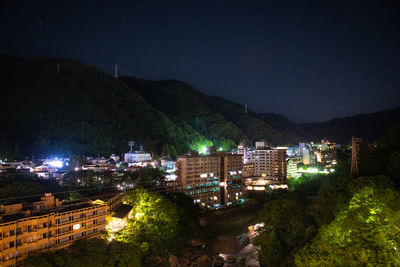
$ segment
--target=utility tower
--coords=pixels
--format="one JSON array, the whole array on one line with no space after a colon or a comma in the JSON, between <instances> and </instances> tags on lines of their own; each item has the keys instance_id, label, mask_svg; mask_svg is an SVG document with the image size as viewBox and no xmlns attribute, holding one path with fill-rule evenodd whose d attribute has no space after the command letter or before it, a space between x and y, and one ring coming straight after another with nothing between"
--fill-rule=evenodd
<instances>
[{"instance_id":1,"label":"utility tower","mask_svg":"<svg viewBox=\"0 0 400 267\"><path fill-rule=\"evenodd\" d=\"M248 112L247 104L245 104L245 114L249 113Z\"/></svg>"},{"instance_id":2,"label":"utility tower","mask_svg":"<svg viewBox=\"0 0 400 267\"><path fill-rule=\"evenodd\" d=\"M357 174L359 171L359 157L360 151L363 152L370 151L368 150L373 150L373 146L369 143L363 140L363 138L358 138L352 137L352 149L351 168L351 174Z\"/></svg>"},{"instance_id":3,"label":"utility tower","mask_svg":"<svg viewBox=\"0 0 400 267\"><path fill-rule=\"evenodd\" d=\"M133 152L134 141L129 141L128 144L130 147L130 152Z\"/></svg>"},{"instance_id":4,"label":"utility tower","mask_svg":"<svg viewBox=\"0 0 400 267\"><path fill-rule=\"evenodd\" d=\"M351 174L355 174L358 173L358 159L357 155L360 147L359 148L359 144L360 140L362 143L362 138L358 138L352 137L352 149L351 166Z\"/></svg>"},{"instance_id":5,"label":"utility tower","mask_svg":"<svg viewBox=\"0 0 400 267\"><path fill-rule=\"evenodd\" d=\"M116 63L115 66L115 78L118 79L118 67Z\"/></svg>"}]
</instances>

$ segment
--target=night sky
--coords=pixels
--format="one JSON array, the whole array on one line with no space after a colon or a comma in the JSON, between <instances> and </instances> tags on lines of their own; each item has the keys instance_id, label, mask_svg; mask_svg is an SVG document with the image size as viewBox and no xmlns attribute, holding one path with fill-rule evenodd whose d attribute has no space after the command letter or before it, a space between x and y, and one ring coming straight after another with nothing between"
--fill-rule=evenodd
<instances>
[{"instance_id":1,"label":"night sky","mask_svg":"<svg viewBox=\"0 0 400 267\"><path fill-rule=\"evenodd\" d=\"M367 113L400 106L400 12L394 1L282 1L190 1L107 1L54 1L3 1L0 10L0 52L25 57L47 56L76 58L111 73L116 62L119 66L120 75L129 75L150 79L178 79L191 84L207 94L220 96L244 105L257 112L271 112L284 115L295 122L312 122L361 113Z\"/></svg>"}]
</instances>

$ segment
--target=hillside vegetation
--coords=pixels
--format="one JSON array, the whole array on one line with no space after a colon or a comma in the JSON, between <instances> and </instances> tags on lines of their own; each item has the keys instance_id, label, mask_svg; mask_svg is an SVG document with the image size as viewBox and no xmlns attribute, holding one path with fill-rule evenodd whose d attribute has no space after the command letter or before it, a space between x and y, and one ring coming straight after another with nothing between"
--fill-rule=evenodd
<instances>
[{"instance_id":1,"label":"hillside vegetation","mask_svg":"<svg viewBox=\"0 0 400 267\"><path fill-rule=\"evenodd\" d=\"M148 151L158 154L174 156L203 145L215 145L229 150L241 141L250 144L259 139L264 139L271 144L286 144L298 142L299 137L293 133L288 134L282 129L277 130L251 112L246 115L243 107L223 99L208 96L188 85L178 81L149 81L132 78L116 79L100 70L74 59L59 59L44 57L26 60L10 56L0 56L0 86L6 93L0 99L0 156L12 158L53 156L58 155L107 155L111 153L122 153L128 150L127 144L128 140L134 140ZM57 63L60 67L57 73Z\"/></svg>"}]
</instances>

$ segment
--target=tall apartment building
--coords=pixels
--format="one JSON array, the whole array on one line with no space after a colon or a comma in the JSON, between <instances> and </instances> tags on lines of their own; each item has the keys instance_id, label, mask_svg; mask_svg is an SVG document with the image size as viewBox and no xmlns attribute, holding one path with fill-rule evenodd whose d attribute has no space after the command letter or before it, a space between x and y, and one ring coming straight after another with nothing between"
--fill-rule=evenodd
<instances>
[{"instance_id":1,"label":"tall apartment building","mask_svg":"<svg viewBox=\"0 0 400 267\"><path fill-rule=\"evenodd\" d=\"M243 164L241 155L235 155L228 153L219 152L211 155L192 155L178 156L177 166L178 170L177 173L180 190L189 196L193 198L195 203L197 203L202 207L218 207L225 204L227 205L244 202L244 191L242 183L242 168Z\"/></svg>"},{"instance_id":2,"label":"tall apartment building","mask_svg":"<svg viewBox=\"0 0 400 267\"><path fill-rule=\"evenodd\" d=\"M242 177L243 179L243 162L242 155L221 152L216 154L221 157L221 181L222 181L220 190L221 194L221 204L231 205L237 203L244 203L244 192Z\"/></svg>"},{"instance_id":3,"label":"tall apartment building","mask_svg":"<svg viewBox=\"0 0 400 267\"><path fill-rule=\"evenodd\" d=\"M286 149L271 149L261 145L259 141L256 144L256 148L253 152L252 157L252 161L254 164L254 175L257 177L263 177L264 179L278 181L282 183L286 182Z\"/></svg>"},{"instance_id":4,"label":"tall apartment building","mask_svg":"<svg viewBox=\"0 0 400 267\"><path fill-rule=\"evenodd\" d=\"M243 178L249 178L254 177L254 163L248 163L243 165Z\"/></svg>"},{"instance_id":5,"label":"tall apartment building","mask_svg":"<svg viewBox=\"0 0 400 267\"><path fill-rule=\"evenodd\" d=\"M49 250L68 249L74 241L81 239L87 239L99 237L101 232L106 229L107 220L107 216L113 217L117 216L122 218L130 212L126 207L120 205L120 194L94 201L81 202L65 205L50 193L46 193L40 200L26 204L13 204L0 206L0 266L19 266L27 256ZM116 215L110 214L110 210L109 205L115 209ZM124 212L116 212L123 207Z\"/></svg>"},{"instance_id":6,"label":"tall apartment building","mask_svg":"<svg viewBox=\"0 0 400 267\"><path fill-rule=\"evenodd\" d=\"M177 173L180 190L189 196L193 198L195 203L198 203L202 207L214 207L220 205L220 193L221 171L221 157L214 155L193 155L178 156L177 166L178 170Z\"/></svg>"}]
</instances>

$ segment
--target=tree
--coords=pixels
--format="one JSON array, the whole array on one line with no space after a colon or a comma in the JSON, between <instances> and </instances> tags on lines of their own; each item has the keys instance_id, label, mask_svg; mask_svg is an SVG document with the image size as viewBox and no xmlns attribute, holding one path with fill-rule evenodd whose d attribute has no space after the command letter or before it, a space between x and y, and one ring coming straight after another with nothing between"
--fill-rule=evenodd
<instances>
[{"instance_id":1,"label":"tree","mask_svg":"<svg viewBox=\"0 0 400 267\"><path fill-rule=\"evenodd\" d=\"M116 241L108 242L102 239L93 239L89 240L79 240L73 243L71 251L60 250L41 253L41 254L28 257L24 262L25 266L41 267L44 266L67 267L87 267L110 266L117 266L136 267L141 266L142 256L138 247L134 242L128 243L128 244Z\"/></svg>"},{"instance_id":2,"label":"tree","mask_svg":"<svg viewBox=\"0 0 400 267\"><path fill-rule=\"evenodd\" d=\"M127 226L117 234L117 240L128 243L133 242L139 244L141 253L149 256L152 255L157 255L162 256L168 251L177 236L180 227L179 222L179 216L176 206L170 201L161 195L142 188L138 188L127 191L123 198L125 203L133 206L133 218L128 219Z\"/></svg>"},{"instance_id":3,"label":"tree","mask_svg":"<svg viewBox=\"0 0 400 267\"><path fill-rule=\"evenodd\" d=\"M153 166L146 166L148 167L141 168L138 170L132 173L125 173L123 177L122 178L122 182L129 183L137 183L143 187L149 187L161 185L164 183L164 177L165 173L161 169L152 167Z\"/></svg>"},{"instance_id":4,"label":"tree","mask_svg":"<svg viewBox=\"0 0 400 267\"><path fill-rule=\"evenodd\" d=\"M61 185L69 187L85 187L100 186L100 187L104 186L108 186L112 185L114 181L112 176L110 172L95 172L91 170L88 171L84 170L78 171L71 171L65 174L61 181Z\"/></svg>"},{"instance_id":5,"label":"tree","mask_svg":"<svg viewBox=\"0 0 400 267\"><path fill-rule=\"evenodd\" d=\"M400 212L399 193L390 187L379 185L367 185L358 190L353 195L347 207L340 212L330 224L323 226L320 230L318 235L312 240L311 244L303 247L294 257L295 265L319 266L323 265L334 266L367 266L392 265L396 266L400 265L400 255L398 251L400 244L399 236Z\"/></svg>"},{"instance_id":6,"label":"tree","mask_svg":"<svg viewBox=\"0 0 400 267\"><path fill-rule=\"evenodd\" d=\"M316 225L312 217L307 209L307 199L289 193L289 194L267 202L260 214L260 219L266 224L259 234L254 240L254 244L260 247L259 256L260 263L266 266L283 266L291 263L293 253L311 239L316 231Z\"/></svg>"}]
</instances>

